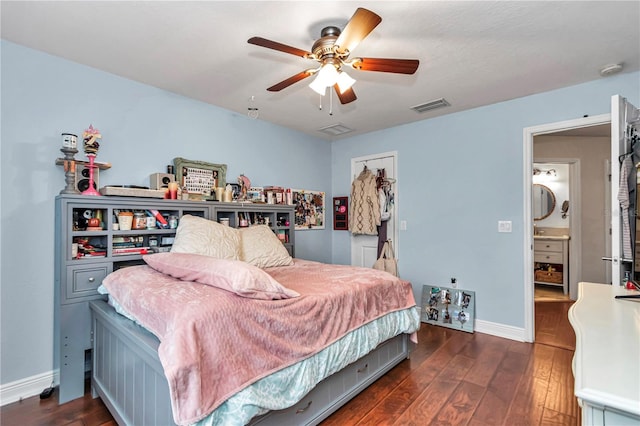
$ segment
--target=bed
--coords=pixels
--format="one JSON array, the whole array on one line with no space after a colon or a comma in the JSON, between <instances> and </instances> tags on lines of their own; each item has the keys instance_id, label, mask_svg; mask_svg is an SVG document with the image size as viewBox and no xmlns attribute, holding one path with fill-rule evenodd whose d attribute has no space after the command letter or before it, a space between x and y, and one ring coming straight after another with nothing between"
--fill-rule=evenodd
<instances>
[{"instance_id":1,"label":"bed","mask_svg":"<svg viewBox=\"0 0 640 426\"><path fill-rule=\"evenodd\" d=\"M382 375L406 358L420 324L419 315L410 284L382 271L287 258L270 239L273 234L264 233L259 239L240 234L237 243L229 244L238 254L237 258L218 252L201 253L181 237L179 228L172 252L144 256L145 264L114 271L104 281L100 291L109 297L108 301L91 301L93 344L92 390L101 397L119 424L275 425L292 424L317 424Z\"/></svg>"}]
</instances>

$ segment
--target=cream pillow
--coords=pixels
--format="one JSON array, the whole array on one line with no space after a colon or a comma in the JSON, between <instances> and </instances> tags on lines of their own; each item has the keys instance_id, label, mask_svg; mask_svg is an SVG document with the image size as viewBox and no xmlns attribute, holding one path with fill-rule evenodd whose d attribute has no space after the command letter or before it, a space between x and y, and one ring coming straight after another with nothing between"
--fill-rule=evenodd
<instances>
[{"instance_id":1,"label":"cream pillow","mask_svg":"<svg viewBox=\"0 0 640 426\"><path fill-rule=\"evenodd\" d=\"M183 253L160 253L156 254L143 256L144 261L152 268L160 272L182 280L197 282L232 292L242 297L265 300L275 300L299 297L299 293L283 286L268 274L260 269L241 261L220 259L199 255Z\"/></svg>"},{"instance_id":2,"label":"cream pillow","mask_svg":"<svg viewBox=\"0 0 640 426\"><path fill-rule=\"evenodd\" d=\"M221 259L240 260L240 234L236 229L220 224L214 221L191 215L183 215L180 219L171 252L176 253L186 253L203 255Z\"/></svg>"},{"instance_id":3,"label":"cream pillow","mask_svg":"<svg viewBox=\"0 0 640 426\"><path fill-rule=\"evenodd\" d=\"M265 268L279 266L288 266L293 264L293 260L283 244L274 233L268 225L255 225L250 227L240 229L241 242L240 247L240 259L259 268Z\"/></svg>"}]
</instances>

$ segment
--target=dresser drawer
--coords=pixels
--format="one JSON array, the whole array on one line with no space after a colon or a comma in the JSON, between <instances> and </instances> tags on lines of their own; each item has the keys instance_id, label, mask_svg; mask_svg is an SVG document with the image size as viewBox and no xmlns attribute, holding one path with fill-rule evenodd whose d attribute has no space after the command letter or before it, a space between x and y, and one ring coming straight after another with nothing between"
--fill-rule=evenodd
<instances>
[{"instance_id":1,"label":"dresser drawer","mask_svg":"<svg viewBox=\"0 0 640 426\"><path fill-rule=\"evenodd\" d=\"M542 263L548 263L563 264L563 253L543 252L537 252L537 250L534 254L534 261Z\"/></svg>"},{"instance_id":2,"label":"dresser drawer","mask_svg":"<svg viewBox=\"0 0 640 426\"><path fill-rule=\"evenodd\" d=\"M99 264L95 265L83 265L79 266L75 265L67 268L67 279L65 296L65 300L76 302L80 299L93 299L99 296L96 290L101 284L103 279L111 272L111 264Z\"/></svg>"},{"instance_id":3,"label":"dresser drawer","mask_svg":"<svg viewBox=\"0 0 640 426\"><path fill-rule=\"evenodd\" d=\"M560 254L563 250L563 241L538 240L534 240L534 251L560 252Z\"/></svg>"}]
</instances>

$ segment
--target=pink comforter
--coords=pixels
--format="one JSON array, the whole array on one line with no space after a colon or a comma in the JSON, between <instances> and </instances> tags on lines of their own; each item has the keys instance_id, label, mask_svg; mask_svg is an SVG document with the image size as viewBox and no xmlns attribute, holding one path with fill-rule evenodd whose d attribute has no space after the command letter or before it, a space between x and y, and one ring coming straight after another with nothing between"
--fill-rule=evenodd
<instances>
[{"instance_id":1,"label":"pink comforter","mask_svg":"<svg viewBox=\"0 0 640 426\"><path fill-rule=\"evenodd\" d=\"M160 339L159 356L169 383L174 419L178 424L190 424L202 419L233 394L261 378L313 355L358 327L391 312L416 306L410 284L384 272L371 269L296 260L293 266L273 268L265 270L283 285L300 293L300 297L282 300L259 300L240 297L235 294L206 285L176 279L160 273L145 265L125 268L110 274L103 284L124 309Z\"/></svg>"}]
</instances>

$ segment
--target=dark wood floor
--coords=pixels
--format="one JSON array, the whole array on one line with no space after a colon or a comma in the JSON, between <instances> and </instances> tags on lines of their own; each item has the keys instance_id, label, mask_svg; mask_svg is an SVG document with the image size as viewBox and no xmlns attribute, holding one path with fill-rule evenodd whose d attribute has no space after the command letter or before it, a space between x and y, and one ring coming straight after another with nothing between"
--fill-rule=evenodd
<instances>
[{"instance_id":1,"label":"dark wood floor","mask_svg":"<svg viewBox=\"0 0 640 426\"><path fill-rule=\"evenodd\" d=\"M571 301L570 296L563 293L562 287L548 285L544 285L536 284L534 294L534 301Z\"/></svg>"},{"instance_id":2,"label":"dark wood floor","mask_svg":"<svg viewBox=\"0 0 640 426\"><path fill-rule=\"evenodd\" d=\"M322 423L323 426L370 425L578 425L580 419L579 409L573 393L572 359L575 340L565 313L569 303L536 302L536 344L516 342L480 333L472 334L426 324L419 331L419 344L408 360L403 362ZM45 400L34 397L0 408L0 422L1 426L58 425L83 426L116 425L100 399L92 399L88 393L84 397L58 407L56 397ZM559 333L554 335L554 326Z\"/></svg>"}]
</instances>

